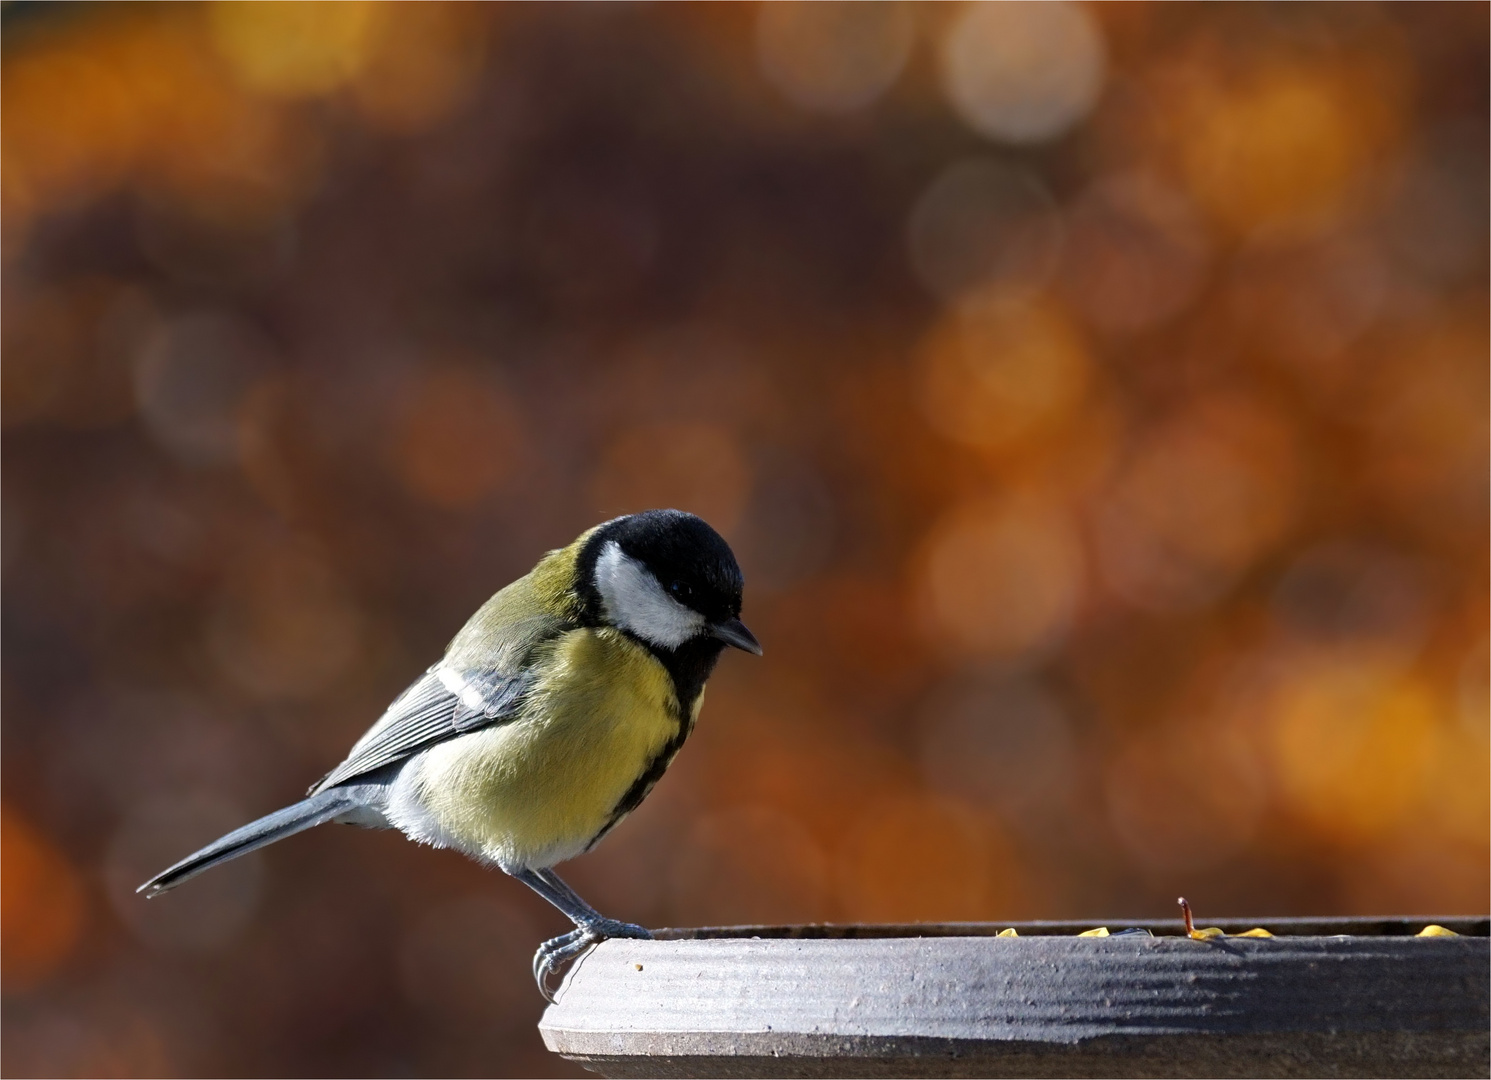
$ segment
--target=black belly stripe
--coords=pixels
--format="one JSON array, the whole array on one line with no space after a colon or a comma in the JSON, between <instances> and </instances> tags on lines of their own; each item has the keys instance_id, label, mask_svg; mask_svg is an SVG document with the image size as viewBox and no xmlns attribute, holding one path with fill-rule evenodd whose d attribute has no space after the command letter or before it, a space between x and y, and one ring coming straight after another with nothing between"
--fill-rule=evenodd
<instances>
[{"instance_id":1,"label":"black belly stripe","mask_svg":"<svg viewBox=\"0 0 1491 1080\"><path fill-rule=\"evenodd\" d=\"M680 726L678 731L650 761L647 766L617 803L606 823L589 843L586 850L592 848L616 825L640 805L662 776L692 730L692 723L687 721Z\"/></svg>"},{"instance_id":2,"label":"black belly stripe","mask_svg":"<svg viewBox=\"0 0 1491 1080\"><path fill-rule=\"evenodd\" d=\"M665 772L693 729L694 723L694 706L723 648L717 640L705 638L691 641L677 650L664 650L644 644L669 673L679 705L678 727L675 733L651 760L617 803L606 823L589 843L586 850L591 848L645 799Z\"/></svg>"}]
</instances>

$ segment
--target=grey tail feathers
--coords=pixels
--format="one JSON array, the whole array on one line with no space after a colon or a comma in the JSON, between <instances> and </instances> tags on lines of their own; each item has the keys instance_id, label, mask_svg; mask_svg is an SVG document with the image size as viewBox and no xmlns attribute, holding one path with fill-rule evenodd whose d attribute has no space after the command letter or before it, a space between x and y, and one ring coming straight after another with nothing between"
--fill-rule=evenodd
<instances>
[{"instance_id":1,"label":"grey tail feathers","mask_svg":"<svg viewBox=\"0 0 1491 1080\"><path fill-rule=\"evenodd\" d=\"M208 869L294 834L325 823L363 804L362 792L357 788L332 788L265 816L222 837L152 878L137 889L149 898L157 896Z\"/></svg>"}]
</instances>

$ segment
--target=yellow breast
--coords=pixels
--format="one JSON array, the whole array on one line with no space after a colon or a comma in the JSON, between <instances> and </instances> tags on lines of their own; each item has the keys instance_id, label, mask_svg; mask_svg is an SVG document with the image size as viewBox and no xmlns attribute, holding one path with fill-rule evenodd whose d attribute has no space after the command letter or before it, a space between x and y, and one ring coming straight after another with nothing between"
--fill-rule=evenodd
<instances>
[{"instance_id":1,"label":"yellow breast","mask_svg":"<svg viewBox=\"0 0 1491 1080\"><path fill-rule=\"evenodd\" d=\"M680 708L668 672L647 651L617 631L610 628L574 630L549 645L534 665L539 677L519 718L433 747L422 759L419 780L421 800L443 829L464 848L508 867L544 867L580 853L610 820L617 804L680 729Z\"/></svg>"}]
</instances>

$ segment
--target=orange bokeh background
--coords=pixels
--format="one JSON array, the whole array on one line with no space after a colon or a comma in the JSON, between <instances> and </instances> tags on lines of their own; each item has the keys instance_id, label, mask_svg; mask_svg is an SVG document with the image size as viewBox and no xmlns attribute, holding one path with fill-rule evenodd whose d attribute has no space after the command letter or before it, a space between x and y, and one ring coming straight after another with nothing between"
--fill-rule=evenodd
<instances>
[{"instance_id":1,"label":"orange bokeh background","mask_svg":"<svg viewBox=\"0 0 1491 1080\"><path fill-rule=\"evenodd\" d=\"M725 657L692 740L646 805L565 875L608 914L649 924L1161 917L1183 891L1204 915L1484 914L1488 901L1487 16L1486 5L904 4L561 5L223 2L200 5L6 5L0 91L4 623L3 1070L7 1075L575 1075L541 1047L527 957L563 920L517 883L391 835L329 828L248 857L147 905L133 886L218 833L292 800L328 767L491 592L602 516L667 504L703 513L737 548L764 660Z\"/></svg>"}]
</instances>

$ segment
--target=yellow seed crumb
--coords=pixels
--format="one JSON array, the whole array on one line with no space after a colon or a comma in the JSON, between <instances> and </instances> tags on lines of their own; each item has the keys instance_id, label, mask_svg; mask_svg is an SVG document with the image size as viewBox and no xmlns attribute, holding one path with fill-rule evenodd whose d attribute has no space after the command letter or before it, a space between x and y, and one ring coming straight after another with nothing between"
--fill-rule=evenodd
<instances>
[{"instance_id":1,"label":"yellow seed crumb","mask_svg":"<svg viewBox=\"0 0 1491 1080\"><path fill-rule=\"evenodd\" d=\"M1234 936L1240 937L1263 938L1271 938L1275 936L1265 929L1261 928L1255 928Z\"/></svg>"},{"instance_id":2,"label":"yellow seed crumb","mask_svg":"<svg viewBox=\"0 0 1491 1080\"><path fill-rule=\"evenodd\" d=\"M638 963L634 965L636 971L640 971L644 970L643 965L644 964Z\"/></svg>"},{"instance_id":3,"label":"yellow seed crumb","mask_svg":"<svg viewBox=\"0 0 1491 1080\"><path fill-rule=\"evenodd\" d=\"M1220 928L1212 927L1192 930L1188 936L1195 940L1206 940L1228 936Z\"/></svg>"},{"instance_id":4,"label":"yellow seed crumb","mask_svg":"<svg viewBox=\"0 0 1491 1080\"><path fill-rule=\"evenodd\" d=\"M1015 928L1008 928L1001 931L996 935L999 937L1018 937L1018 934Z\"/></svg>"},{"instance_id":5,"label":"yellow seed crumb","mask_svg":"<svg viewBox=\"0 0 1491 1080\"><path fill-rule=\"evenodd\" d=\"M1081 932L1076 936L1083 937L1105 937L1110 936L1107 927L1099 927L1088 931Z\"/></svg>"},{"instance_id":6,"label":"yellow seed crumb","mask_svg":"<svg viewBox=\"0 0 1491 1080\"><path fill-rule=\"evenodd\" d=\"M1432 937L1459 936L1459 934L1444 927L1436 924L1430 924L1423 929L1417 936L1422 937Z\"/></svg>"}]
</instances>

